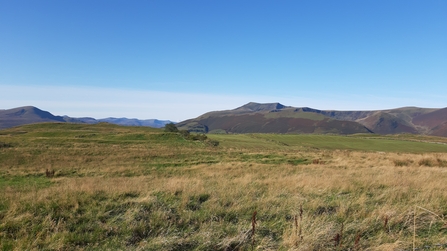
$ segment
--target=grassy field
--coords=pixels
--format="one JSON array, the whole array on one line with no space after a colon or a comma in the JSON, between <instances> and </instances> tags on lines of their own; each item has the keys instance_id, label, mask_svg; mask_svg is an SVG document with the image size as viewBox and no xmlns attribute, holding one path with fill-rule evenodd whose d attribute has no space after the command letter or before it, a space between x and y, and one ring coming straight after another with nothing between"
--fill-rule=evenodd
<instances>
[{"instance_id":1,"label":"grassy field","mask_svg":"<svg viewBox=\"0 0 447 251\"><path fill-rule=\"evenodd\" d=\"M35 124L0 131L0 249L5 250L414 250L446 250L447 243L447 139L441 138L407 135L391 136L365 135L342 136L328 135L293 135L259 134L228 135L210 134L207 140L190 140L177 133L165 133L161 130L143 127L123 127L107 124L88 125L70 124ZM218 147L211 143L210 139L219 142Z\"/></svg>"}]
</instances>

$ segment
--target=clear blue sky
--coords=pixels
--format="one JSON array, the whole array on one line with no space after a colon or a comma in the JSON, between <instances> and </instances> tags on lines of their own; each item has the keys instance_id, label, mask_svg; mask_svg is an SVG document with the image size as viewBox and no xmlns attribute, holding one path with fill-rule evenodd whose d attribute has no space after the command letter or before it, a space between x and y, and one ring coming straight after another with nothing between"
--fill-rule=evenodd
<instances>
[{"instance_id":1,"label":"clear blue sky","mask_svg":"<svg viewBox=\"0 0 447 251\"><path fill-rule=\"evenodd\" d=\"M57 115L104 117L125 117L169 119L177 121L194 117L211 110L232 109L249 102L278 102L293 106L308 106L319 109L357 110L395 108L404 106L447 107L447 1L378 0L246 1L220 1L196 0L180 1L124 1L100 0L52 1L0 0L0 110L27 105L33 105Z\"/></svg>"}]
</instances>

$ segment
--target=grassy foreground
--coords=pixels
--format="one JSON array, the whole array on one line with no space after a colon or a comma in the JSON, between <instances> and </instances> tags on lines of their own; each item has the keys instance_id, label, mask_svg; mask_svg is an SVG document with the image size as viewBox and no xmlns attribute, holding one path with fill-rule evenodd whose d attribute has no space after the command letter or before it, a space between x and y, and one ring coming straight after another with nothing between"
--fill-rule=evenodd
<instances>
[{"instance_id":1,"label":"grassy foreground","mask_svg":"<svg viewBox=\"0 0 447 251\"><path fill-rule=\"evenodd\" d=\"M122 127L108 124L88 125L66 124L37 124L0 131L0 249L5 250L412 250L414 246L420 250L444 250L447 246L447 139L416 136L396 136L382 137L362 135L353 136L256 134L252 135L207 135L221 143L216 147L204 141L187 140L179 134L163 132L157 129L138 127Z\"/></svg>"}]
</instances>

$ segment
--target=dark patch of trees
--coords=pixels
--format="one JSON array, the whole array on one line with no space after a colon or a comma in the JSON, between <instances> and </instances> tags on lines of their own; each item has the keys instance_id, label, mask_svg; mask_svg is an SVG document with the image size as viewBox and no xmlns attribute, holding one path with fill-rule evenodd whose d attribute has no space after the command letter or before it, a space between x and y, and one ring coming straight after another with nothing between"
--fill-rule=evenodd
<instances>
[{"instance_id":1,"label":"dark patch of trees","mask_svg":"<svg viewBox=\"0 0 447 251\"><path fill-rule=\"evenodd\" d=\"M167 132L179 132L178 128L176 127L174 123L169 123L165 125L164 131Z\"/></svg>"},{"instance_id":2,"label":"dark patch of trees","mask_svg":"<svg viewBox=\"0 0 447 251\"><path fill-rule=\"evenodd\" d=\"M211 146L218 146L219 144L219 142L215 140L208 139L208 137L204 134L192 134L187 130L180 130L172 123L168 123L170 124L166 124L165 127L164 131L167 132L179 133L183 138L187 140L198 141L203 142Z\"/></svg>"}]
</instances>

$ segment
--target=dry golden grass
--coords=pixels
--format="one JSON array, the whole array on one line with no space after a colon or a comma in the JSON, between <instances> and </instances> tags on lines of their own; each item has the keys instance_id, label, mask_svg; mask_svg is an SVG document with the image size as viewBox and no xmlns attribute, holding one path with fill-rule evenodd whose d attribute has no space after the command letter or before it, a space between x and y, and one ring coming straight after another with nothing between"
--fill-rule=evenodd
<instances>
[{"instance_id":1,"label":"dry golden grass","mask_svg":"<svg viewBox=\"0 0 447 251\"><path fill-rule=\"evenodd\" d=\"M447 242L446 218L447 214L447 168L443 165L447 159L447 153L402 153L290 148L270 149L211 147L194 142L184 142L179 139L175 145L159 141L155 143L130 143L66 142L67 146L49 143L36 146L31 143L2 150L2 159L0 191L0 247L4 250L113 250L120 249L143 250L250 250L252 246L252 217L256 210L256 228L253 249L259 250L410 250L415 247L432 246L434 250ZM44 177L46 169L56 170L53 178ZM306 159L303 163L288 161Z\"/></svg>"},{"instance_id":2,"label":"dry golden grass","mask_svg":"<svg viewBox=\"0 0 447 251\"><path fill-rule=\"evenodd\" d=\"M276 241L266 238L259 238L258 249L275 249L281 247L288 249L302 250L328 249L342 221L350 233L345 241L346 245L353 245L355 232L364 233L360 241L361 247L376 247L370 250L394 250L399 247L408 247L412 237L412 211L415 206L421 206L442 214L446 213L447 184L447 169L440 167L417 166L418 160L426 158L440 158L447 159L447 155L433 154L418 155L404 154L406 155L354 152L350 152L348 159L341 152L333 152L330 156L314 156L326 159L329 164L289 165L269 165L232 162L234 163L202 164L184 168L168 174L156 172L134 177L107 177L100 175L89 177L63 177L53 179L54 184L50 187L26 193L12 189L6 190L3 199L9 200L9 208L4 220L10 217L16 221L32 221L33 216L29 213L16 214L24 204L31 202L38 204L54 200L61 204L73 204L76 211L77 198L75 194L83 193L92 194L99 192L110 194L137 193L138 197L133 199L137 202L151 202L156 191L171 194L181 193L180 208L185 208L192 196L200 194L210 194L206 209L211 214L224 210L249 213L248 209L256 209L260 216L285 218L289 215L296 215L301 204L304 209L302 241L295 234L293 221L288 220L283 223L282 242L269 248L269 244ZM422 229L439 220L429 214L418 212L417 227ZM403 225L369 237L365 236L367 232L376 230L385 217L389 218L389 225ZM113 166L99 169L99 175L114 172L119 173L127 169ZM250 215L239 215L242 219L238 227L244 229L249 229ZM414 160L410 166L395 166L393 161L398 158ZM249 237L236 235L227 237L221 236L222 246L230 238L244 239ZM446 236L435 232L439 243L447 242ZM61 228L60 223L44 223L53 228ZM271 225L265 225L261 217L258 224L267 229ZM200 233L214 227L205 225Z\"/></svg>"}]
</instances>

